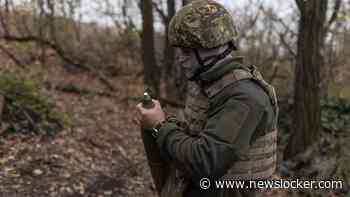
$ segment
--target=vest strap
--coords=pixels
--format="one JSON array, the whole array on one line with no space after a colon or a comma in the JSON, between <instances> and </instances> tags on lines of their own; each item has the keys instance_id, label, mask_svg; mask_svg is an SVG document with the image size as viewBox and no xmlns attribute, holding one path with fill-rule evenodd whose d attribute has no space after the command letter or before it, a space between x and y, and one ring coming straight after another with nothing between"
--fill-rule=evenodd
<instances>
[{"instance_id":1,"label":"vest strap","mask_svg":"<svg viewBox=\"0 0 350 197\"><path fill-rule=\"evenodd\" d=\"M220 79L216 81L212 84L204 88L205 93L207 94L209 98L214 96L220 92L221 90L230 85L238 81L246 79L251 79L257 82L264 90L268 95L273 106L274 106L276 115L278 113L277 100L277 96L274 87L267 83L263 78L261 74L254 65L252 65L247 68L242 67L242 68L235 69L231 72L227 74Z\"/></svg>"},{"instance_id":2,"label":"vest strap","mask_svg":"<svg viewBox=\"0 0 350 197\"><path fill-rule=\"evenodd\" d=\"M232 174L234 173L229 173L229 174L222 177L221 179L224 180L258 180L267 179L271 177L275 171L276 170L276 166L272 166L271 168L265 171L253 173L238 173Z\"/></svg>"},{"instance_id":3,"label":"vest strap","mask_svg":"<svg viewBox=\"0 0 350 197\"><path fill-rule=\"evenodd\" d=\"M233 71L227 74L217 81L205 88L205 93L210 97L214 96L218 93L224 88L238 81L246 79L252 79L253 77L253 75L245 70L243 69L234 69Z\"/></svg>"},{"instance_id":4,"label":"vest strap","mask_svg":"<svg viewBox=\"0 0 350 197\"><path fill-rule=\"evenodd\" d=\"M233 168L231 168L230 172L235 175L235 174L240 173L244 173L251 174L259 172L266 170L266 168L271 168L275 165L276 159L275 154L267 158L262 159L258 160L241 161L237 161L234 165L233 163Z\"/></svg>"},{"instance_id":5,"label":"vest strap","mask_svg":"<svg viewBox=\"0 0 350 197\"><path fill-rule=\"evenodd\" d=\"M274 142L277 141L277 129L275 129L275 130L266 134L262 136L257 138L252 146L254 148L262 147L267 145L268 142L269 144Z\"/></svg>"},{"instance_id":6,"label":"vest strap","mask_svg":"<svg viewBox=\"0 0 350 197\"><path fill-rule=\"evenodd\" d=\"M272 153L275 151L276 151L276 147L273 143L268 146L259 148L254 148L250 149L248 153L247 152L247 156L252 157L254 157L258 155Z\"/></svg>"}]
</instances>

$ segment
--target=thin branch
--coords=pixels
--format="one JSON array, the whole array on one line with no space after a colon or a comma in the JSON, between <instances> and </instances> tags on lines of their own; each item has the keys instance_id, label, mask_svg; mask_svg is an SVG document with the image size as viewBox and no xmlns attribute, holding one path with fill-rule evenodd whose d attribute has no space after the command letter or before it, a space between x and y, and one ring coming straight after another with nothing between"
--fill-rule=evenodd
<instances>
[{"instance_id":1,"label":"thin branch","mask_svg":"<svg viewBox=\"0 0 350 197\"><path fill-rule=\"evenodd\" d=\"M66 54L62 48L58 45L55 43L45 40L45 39L33 36L19 37L14 36L10 35L6 35L0 38L10 42L23 42L21 43L30 42L36 42L47 46L54 50L64 61L73 66L77 68L82 68L89 71L97 76L100 81L107 86L110 90L115 91L116 89L103 73L99 71L92 66L82 63L82 61L77 61L72 59L68 56Z\"/></svg>"},{"instance_id":2,"label":"thin branch","mask_svg":"<svg viewBox=\"0 0 350 197\"><path fill-rule=\"evenodd\" d=\"M290 29L289 25L288 25L280 18L275 19L285 28L287 32L291 33L292 38L293 37L297 37L297 33Z\"/></svg>"},{"instance_id":3,"label":"thin branch","mask_svg":"<svg viewBox=\"0 0 350 197\"><path fill-rule=\"evenodd\" d=\"M342 2L342 0L336 0L335 3L334 7L333 12L326 26L326 30L328 30L331 25L333 24L336 19L337 19L338 15Z\"/></svg>"},{"instance_id":4,"label":"thin branch","mask_svg":"<svg viewBox=\"0 0 350 197\"><path fill-rule=\"evenodd\" d=\"M1 45L0 46L0 50L8 56L14 63L22 68L26 68L24 64L23 64L21 60L20 60L12 53L5 47Z\"/></svg>"},{"instance_id":5,"label":"thin branch","mask_svg":"<svg viewBox=\"0 0 350 197\"><path fill-rule=\"evenodd\" d=\"M2 127L3 125L1 124L3 121L2 117L5 104L5 98L4 96L0 94L0 127L1 131L0 129L0 135L2 132Z\"/></svg>"},{"instance_id":6,"label":"thin branch","mask_svg":"<svg viewBox=\"0 0 350 197\"><path fill-rule=\"evenodd\" d=\"M275 14L274 13L270 13L264 9L265 8L261 6L261 8L260 8L262 12L266 15L272 20L276 22L277 22L282 25L285 30L289 33L291 33L293 37L296 37L297 35L297 33L291 29L290 30L290 25L287 25L283 19L279 17Z\"/></svg>"},{"instance_id":7,"label":"thin branch","mask_svg":"<svg viewBox=\"0 0 350 197\"><path fill-rule=\"evenodd\" d=\"M293 49L288 43L285 38L285 35L288 33L290 33L292 37L297 37L297 33L290 29L289 25L288 25L280 18L274 14L266 11L264 8L265 7L261 7L262 12L266 15L272 20L276 22L277 22L282 25L285 31L283 33L281 32L278 33L281 43L294 58L298 57L297 56L296 52Z\"/></svg>"},{"instance_id":8,"label":"thin branch","mask_svg":"<svg viewBox=\"0 0 350 197\"><path fill-rule=\"evenodd\" d=\"M4 16L3 11L0 11L0 23L2 27L1 27L5 34L8 34L8 24L5 22L8 21L9 15L9 2L6 0L5 3L5 10L6 16Z\"/></svg>"},{"instance_id":9,"label":"thin branch","mask_svg":"<svg viewBox=\"0 0 350 197\"><path fill-rule=\"evenodd\" d=\"M297 57L297 54L296 53L292 48L287 42L285 39L285 34L279 33L279 35L281 43L284 47L285 48L286 48L289 53L295 58Z\"/></svg>"},{"instance_id":10,"label":"thin branch","mask_svg":"<svg viewBox=\"0 0 350 197\"><path fill-rule=\"evenodd\" d=\"M272 84L273 82L277 77L278 70L278 66L274 66L274 69L272 74L269 79L269 83Z\"/></svg>"},{"instance_id":11,"label":"thin branch","mask_svg":"<svg viewBox=\"0 0 350 197\"><path fill-rule=\"evenodd\" d=\"M260 15L260 11L264 10L263 9L262 4L261 4L257 7L259 7L258 12L253 16L246 16L247 18L249 17L247 24L249 24L243 28L245 29L241 29L240 39L243 40L243 39L247 39L249 30L253 28L256 24L258 20Z\"/></svg>"},{"instance_id":12,"label":"thin branch","mask_svg":"<svg viewBox=\"0 0 350 197\"><path fill-rule=\"evenodd\" d=\"M159 8L158 4L154 2L152 2L153 6L158 14L159 14L161 18L164 25L166 25L168 22L168 17L161 8Z\"/></svg>"},{"instance_id":13,"label":"thin branch","mask_svg":"<svg viewBox=\"0 0 350 197\"><path fill-rule=\"evenodd\" d=\"M113 95L111 92L100 91L96 91L83 88L76 86L78 85L73 84L69 84L67 85L57 85L55 88L55 90L67 93L75 94L80 95L97 95L103 97L111 98L116 99L118 99L118 96Z\"/></svg>"}]
</instances>

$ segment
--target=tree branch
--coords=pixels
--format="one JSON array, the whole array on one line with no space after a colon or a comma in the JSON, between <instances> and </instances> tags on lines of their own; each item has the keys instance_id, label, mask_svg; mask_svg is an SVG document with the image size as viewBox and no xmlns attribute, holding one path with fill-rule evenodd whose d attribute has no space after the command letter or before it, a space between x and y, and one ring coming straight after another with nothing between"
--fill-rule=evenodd
<instances>
[{"instance_id":1,"label":"tree branch","mask_svg":"<svg viewBox=\"0 0 350 197\"><path fill-rule=\"evenodd\" d=\"M0 94L0 130L1 128L0 133L2 133L2 123L1 125L2 121L2 116L5 104L5 100L4 95Z\"/></svg>"},{"instance_id":2,"label":"tree branch","mask_svg":"<svg viewBox=\"0 0 350 197\"><path fill-rule=\"evenodd\" d=\"M290 45L289 45L285 39L285 35L284 35L281 33L279 33L279 35L281 43L294 58L298 57L297 56L296 52L294 52L294 51Z\"/></svg>"},{"instance_id":3,"label":"tree branch","mask_svg":"<svg viewBox=\"0 0 350 197\"><path fill-rule=\"evenodd\" d=\"M260 8L265 15L269 16L270 19L277 22L281 24L286 31L292 34L293 37L296 37L297 35L296 31L295 33L291 28L290 30L290 26L286 24L284 20L276 15L277 14L271 13L269 12L264 9L265 8L261 6Z\"/></svg>"},{"instance_id":4,"label":"tree branch","mask_svg":"<svg viewBox=\"0 0 350 197\"><path fill-rule=\"evenodd\" d=\"M8 22L9 8L9 2L6 0L5 3L5 12L6 16L4 16L3 11L0 11L0 23L2 27L1 27L5 34L8 34L8 26L6 22L7 20Z\"/></svg>"},{"instance_id":5,"label":"tree branch","mask_svg":"<svg viewBox=\"0 0 350 197\"><path fill-rule=\"evenodd\" d=\"M294 51L288 42L286 41L285 36L286 34L290 33L292 37L297 37L297 33L290 29L290 27L280 18L273 13L271 12L266 11L263 7L259 8L262 10L264 14L268 16L271 20L277 22L282 25L285 31L283 33L281 32L277 32L279 36L281 43L293 57L294 58L298 57L297 56L296 52L294 52Z\"/></svg>"},{"instance_id":6,"label":"tree branch","mask_svg":"<svg viewBox=\"0 0 350 197\"><path fill-rule=\"evenodd\" d=\"M159 8L158 4L154 2L152 2L153 6L158 14L159 14L161 18L164 25L165 25L167 24L169 19L168 18L168 17L161 8Z\"/></svg>"},{"instance_id":7,"label":"tree branch","mask_svg":"<svg viewBox=\"0 0 350 197\"><path fill-rule=\"evenodd\" d=\"M305 0L295 0L296 3L298 8L299 8L300 12L304 12L305 2Z\"/></svg>"},{"instance_id":8,"label":"tree branch","mask_svg":"<svg viewBox=\"0 0 350 197\"><path fill-rule=\"evenodd\" d=\"M274 66L273 72L270 77L269 79L269 83L272 84L273 82L277 77L278 70L278 66Z\"/></svg>"},{"instance_id":9,"label":"tree branch","mask_svg":"<svg viewBox=\"0 0 350 197\"><path fill-rule=\"evenodd\" d=\"M247 24L250 24L243 29L241 29L241 32L240 39L246 39L247 37L248 31L249 33L248 29L249 30L255 26L258 20L260 15L260 11L263 11L263 7L261 3L258 7L259 7L258 11L254 16L250 17L249 18ZM248 17L247 15L246 17Z\"/></svg>"},{"instance_id":10,"label":"tree branch","mask_svg":"<svg viewBox=\"0 0 350 197\"><path fill-rule=\"evenodd\" d=\"M21 60L20 60L12 53L5 47L1 45L0 46L0 50L8 56L14 63L22 68L26 68L24 64L23 64Z\"/></svg>"},{"instance_id":11,"label":"tree branch","mask_svg":"<svg viewBox=\"0 0 350 197\"><path fill-rule=\"evenodd\" d=\"M333 24L336 19L337 19L338 15L342 2L342 0L336 0L335 3L334 7L333 12L328 22L327 21L326 29L327 31L332 24Z\"/></svg>"},{"instance_id":12,"label":"tree branch","mask_svg":"<svg viewBox=\"0 0 350 197\"><path fill-rule=\"evenodd\" d=\"M10 42L23 42L21 43L30 42L36 42L47 46L54 50L62 59L62 60L75 67L84 69L96 75L101 82L107 86L110 90L114 91L116 90L115 88L112 84L103 73L99 72L98 70L93 68L93 66L87 65L79 61L74 60L67 56L63 49L58 45L52 42L45 40L45 39L34 36L19 37L11 35L5 35L0 39L3 39Z\"/></svg>"}]
</instances>

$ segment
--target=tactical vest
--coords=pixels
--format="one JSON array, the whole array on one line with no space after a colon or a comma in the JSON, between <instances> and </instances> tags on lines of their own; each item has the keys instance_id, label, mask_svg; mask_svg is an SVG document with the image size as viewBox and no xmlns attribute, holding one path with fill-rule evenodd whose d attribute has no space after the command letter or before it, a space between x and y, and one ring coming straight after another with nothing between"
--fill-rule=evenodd
<instances>
[{"instance_id":1,"label":"tactical vest","mask_svg":"<svg viewBox=\"0 0 350 197\"><path fill-rule=\"evenodd\" d=\"M197 135L203 130L207 120L207 112L209 105L209 98L201 91L201 87L196 83L191 81L189 81L187 85L187 90L186 103L184 113L185 119L189 128L188 131L190 135Z\"/></svg>"},{"instance_id":2,"label":"tactical vest","mask_svg":"<svg viewBox=\"0 0 350 197\"><path fill-rule=\"evenodd\" d=\"M201 88L196 82L188 82L188 93L186 98L185 119L189 128L188 131L190 135L197 135L204 129L207 119L207 113L209 105L209 98L222 90L229 85L240 80L247 79L255 80L268 94L272 103L275 108L276 118L276 122L278 114L277 100L274 88L262 79L261 74L257 71L255 67L251 66L250 68L235 69L210 86L206 88L204 93ZM255 142L250 147L248 151L240 157L245 159L236 161L233 165L222 178L224 180L232 179L239 180L246 180L265 179L270 177L274 173L276 166L277 131L277 127L263 136L257 138ZM187 185L189 180L186 179L182 171L177 169L174 167L170 167L170 171L168 179L165 184L162 191L161 197L182 197L183 192Z\"/></svg>"},{"instance_id":3,"label":"tactical vest","mask_svg":"<svg viewBox=\"0 0 350 197\"><path fill-rule=\"evenodd\" d=\"M234 70L217 81L205 89L207 96L203 94L198 85L194 84L191 84L188 96L186 102L185 116L192 134L196 134L204 128L207 119L206 114L208 107L208 98L212 97L229 85L243 79L250 79L256 81L264 90L269 95L272 105L274 106L276 119L274 124L277 125L278 110L276 94L274 88L266 82L254 66L247 67L249 68L244 67ZM222 178L223 179L248 180L257 179L266 179L272 176L276 168L277 133L277 128L275 127L264 135L257 138L255 141L243 155L240 155L240 160L236 161L233 165Z\"/></svg>"},{"instance_id":4,"label":"tactical vest","mask_svg":"<svg viewBox=\"0 0 350 197\"><path fill-rule=\"evenodd\" d=\"M196 82L189 81L187 84L188 93L186 97L186 106L184 111L186 126L189 128L185 130L188 131L188 134L194 136L199 134L203 129L206 123L207 118L206 114L209 105L208 98L201 90L201 88ZM175 167L177 164L171 163L169 169L169 174L160 196L163 197L182 197L184 191L190 182L190 180L187 176L185 170L178 170L179 166Z\"/></svg>"}]
</instances>

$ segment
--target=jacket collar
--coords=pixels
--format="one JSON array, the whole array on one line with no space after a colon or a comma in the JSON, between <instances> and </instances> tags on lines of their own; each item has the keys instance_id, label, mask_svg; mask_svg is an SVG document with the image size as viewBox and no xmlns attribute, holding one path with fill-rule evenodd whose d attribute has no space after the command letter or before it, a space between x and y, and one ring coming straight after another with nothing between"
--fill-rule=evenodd
<instances>
[{"instance_id":1,"label":"jacket collar","mask_svg":"<svg viewBox=\"0 0 350 197\"><path fill-rule=\"evenodd\" d=\"M236 57L229 57L220 62L207 71L203 73L199 76L201 83L202 84L206 86L210 85L213 82L217 80L225 75L229 72L237 68L238 68L242 67L243 61L243 57L238 56Z\"/></svg>"}]
</instances>

